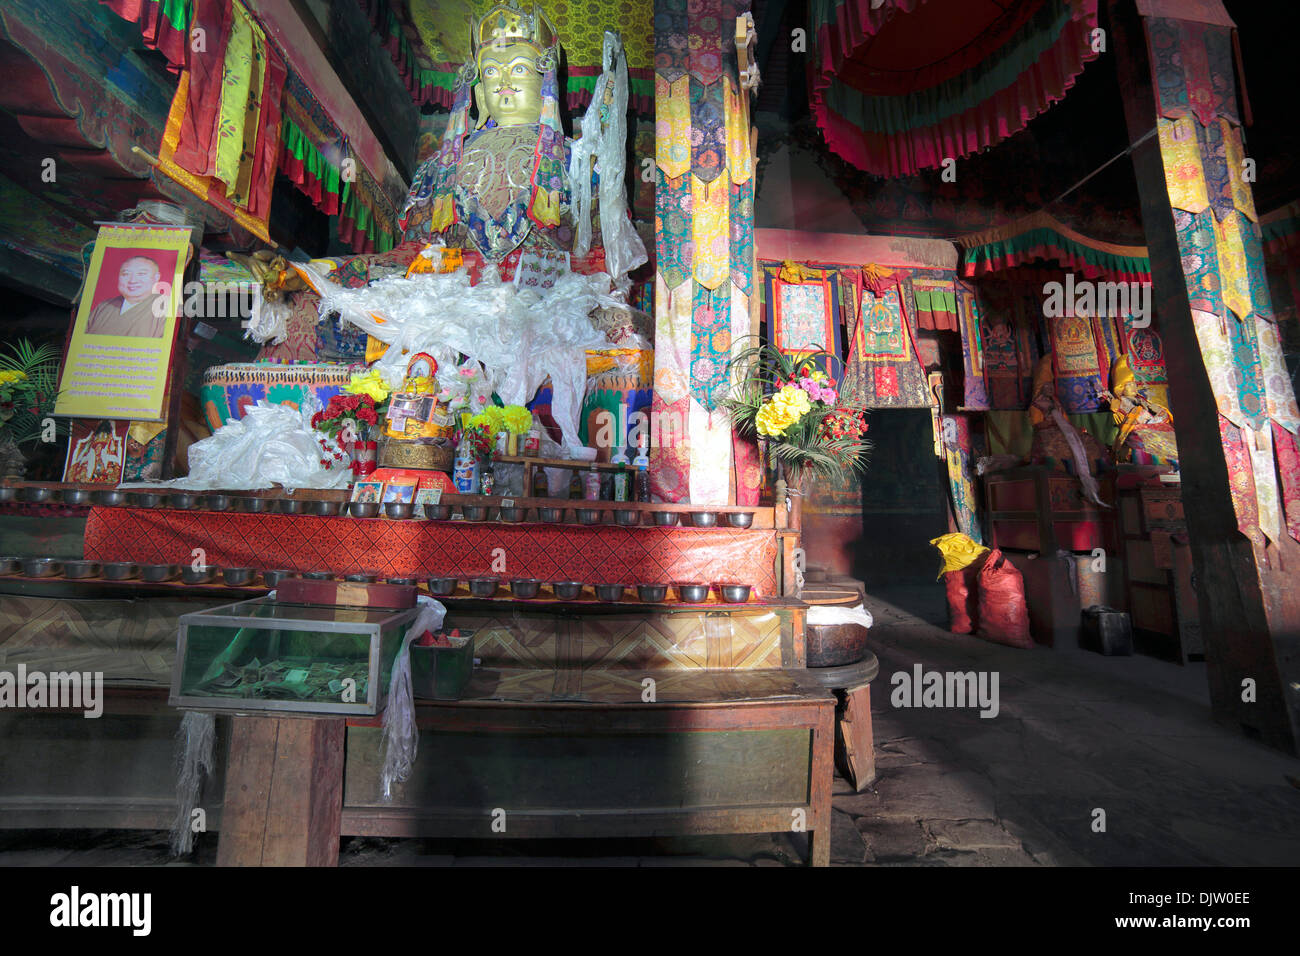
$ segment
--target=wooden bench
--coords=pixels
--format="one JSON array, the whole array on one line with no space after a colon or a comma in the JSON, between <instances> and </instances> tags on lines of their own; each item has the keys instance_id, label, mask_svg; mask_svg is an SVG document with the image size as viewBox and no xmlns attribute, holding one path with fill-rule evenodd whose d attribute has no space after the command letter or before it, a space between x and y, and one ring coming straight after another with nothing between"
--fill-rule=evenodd
<instances>
[{"instance_id":1,"label":"wooden bench","mask_svg":"<svg viewBox=\"0 0 1300 956\"><path fill-rule=\"evenodd\" d=\"M337 835L486 838L619 837L807 831L810 864L828 865L835 698L803 672L791 670L648 675L666 691L656 703L642 702L640 682L607 699L529 701L492 699L501 680L541 681L566 675L477 673L465 700L418 703L419 749L413 776L384 801L378 789L383 755L380 722L338 718L236 717L231 734L218 860L225 865L327 864L337 859Z\"/></svg>"},{"instance_id":2,"label":"wooden bench","mask_svg":"<svg viewBox=\"0 0 1300 956\"><path fill-rule=\"evenodd\" d=\"M421 737L414 776L386 803L379 796L380 738L378 721L269 716L218 718L218 765L201 798L208 830L221 831L221 863L335 864L339 835L438 836L638 836L808 831L811 863L827 863L835 699L805 668L784 666L802 650L795 607L740 610L705 623L686 614L660 619L637 613L526 615L506 602L460 602L453 615L479 628L483 661L461 701L416 703ZM175 815L174 737L182 715L168 706L164 687L105 686L104 717L88 721L77 712L0 710L0 828L169 828ZM78 603L77 629L91 621L96 602ZM132 646L159 646L148 628ZM16 614L28 611L23 599L7 598ZM647 678L653 680L654 700L644 700ZM504 811L505 832L491 826ZM144 614L149 601L131 606Z\"/></svg>"}]
</instances>

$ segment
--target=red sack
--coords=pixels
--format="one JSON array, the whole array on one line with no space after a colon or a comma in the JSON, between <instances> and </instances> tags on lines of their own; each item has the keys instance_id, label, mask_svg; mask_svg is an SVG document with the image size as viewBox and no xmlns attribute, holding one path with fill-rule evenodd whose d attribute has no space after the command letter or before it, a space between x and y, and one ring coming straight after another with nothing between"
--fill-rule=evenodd
<instances>
[{"instance_id":1,"label":"red sack","mask_svg":"<svg viewBox=\"0 0 1300 956\"><path fill-rule=\"evenodd\" d=\"M978 636L990 641L1022 648L1032 648L1034 643L1031 637L1022 575L1005 557L999 549L992 550L978 573Z\"/></svg>"},{"instance_id":2,"label":"red sack","mask_svg":"<svg viewBox=\"0 0 1300 956\"><path fill-rule=\"evenodd\" d=\"M963 569L946 572L944 576L950 617L950 632L958 634L969 634L975 632L978 608L977 583L980 562L977 560Z\"/></svg>"}]
</instances>

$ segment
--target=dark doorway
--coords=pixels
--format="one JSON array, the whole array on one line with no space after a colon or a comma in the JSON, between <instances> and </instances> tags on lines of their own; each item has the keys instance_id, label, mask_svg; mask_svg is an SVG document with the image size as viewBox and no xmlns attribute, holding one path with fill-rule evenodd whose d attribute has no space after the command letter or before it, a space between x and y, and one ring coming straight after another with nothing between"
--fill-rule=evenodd
<instances>
[{"instance_id":1,"label":"dark doorway","mask_svg":"<svg viewBox=\"0 0 1300 956\"><path fill-rule=\"evenodd\" d=\"M899 584L917 584L934 581L940 561L929 540L948 531L947 491L943 484L943 464L935 457L931 412L927 409L876 410L871 412L869 436L873 443L870 465L862 482L862 534L855 556L855 576L862 580L870 593L873 588Z\"/></svg>"}]
</instances>

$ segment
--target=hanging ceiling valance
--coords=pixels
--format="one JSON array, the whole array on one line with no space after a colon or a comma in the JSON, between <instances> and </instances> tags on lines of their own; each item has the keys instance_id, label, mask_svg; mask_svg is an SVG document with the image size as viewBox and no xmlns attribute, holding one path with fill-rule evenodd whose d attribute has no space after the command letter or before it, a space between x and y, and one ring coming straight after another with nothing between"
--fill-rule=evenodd
<instances>
[{"instance_id":1,"label":"hanging ceiling valance","mask_svg":"<svg viewBox=\"0 0 1300 956\"><path fill-rule=\"evenodd\" d=\"M1048 261L1083 274L1088 279L1105 279L1111 281L1149 281L1152 275L1147 247L1117 245L1085 237L1061 223L1045 212L1041 211L1003 226L959 237L957 241L963 248L963 276L973 277Z\"/></svg>"},{"instance_id":2,"label":"hanging ceiling valance","mask_svg":"<svg viewBox=\"0 0 1300 956\"><path fill-rule=\"evenodd\" d=\"M907 176L991 146L1024 128L1027 122L1064 96L1087 62L1098 55L1091 49L1091 32L1097 25L1097 0L1032 0L1010 4L988 0L810 0L811 34L815 46L810 81L812 111L831 149L864 172L887 177Z\"/></svg>"}]
</instances>

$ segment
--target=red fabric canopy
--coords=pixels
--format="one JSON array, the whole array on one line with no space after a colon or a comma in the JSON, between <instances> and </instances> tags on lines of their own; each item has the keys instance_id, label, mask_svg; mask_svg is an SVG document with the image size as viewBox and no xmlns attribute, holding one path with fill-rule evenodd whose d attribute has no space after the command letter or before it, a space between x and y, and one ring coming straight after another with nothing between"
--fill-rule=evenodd
<instances>
[{"instance_id":1,"label":"red fabric canopy","mask_svg":"<svg viewBox=\"0 0 1300 956\"><path fill-rule=\"evenodd\" d=\"M1029 120L1063 97L1094 53L1090 42L1097 23L1097 0L1028 0L1014 4L985 0L836 0L813 8L813 30L816 46L811 62L811 108L832 150L868 173L890 177L910 175L985 148L1023 129Z\"/></svg>"}]
</instances>

